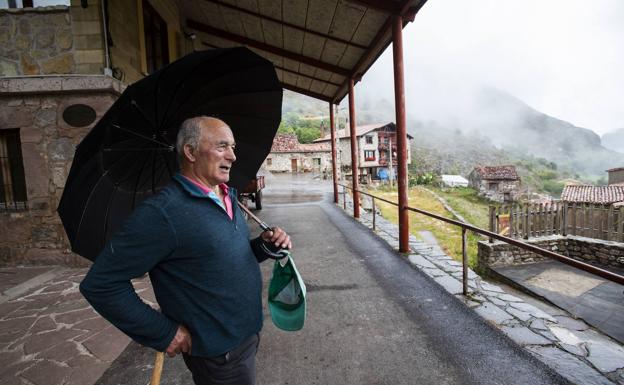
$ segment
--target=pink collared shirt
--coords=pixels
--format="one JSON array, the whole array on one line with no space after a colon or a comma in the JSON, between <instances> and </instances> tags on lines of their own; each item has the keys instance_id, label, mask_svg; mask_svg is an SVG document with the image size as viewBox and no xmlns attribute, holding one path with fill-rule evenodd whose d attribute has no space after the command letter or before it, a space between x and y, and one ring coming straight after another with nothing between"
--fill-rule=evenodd
<instances>
[{"instance_id":1,"label":"pink collared shirt","mask_svg":"<svg viewBox=\"0 0 624 385\"><path fill-rule=\"evenodd\" d=\"M229 187L224 183L219 184L218 186L224 194L224 202L221 201L213 190L200 182L187 176L182 175L189 181L201 189L204 194L208 196L221 206L226 212L231 219L233 219L233 210L232 203L231 199L229 195Z\"/></svg>"}]
</instances>

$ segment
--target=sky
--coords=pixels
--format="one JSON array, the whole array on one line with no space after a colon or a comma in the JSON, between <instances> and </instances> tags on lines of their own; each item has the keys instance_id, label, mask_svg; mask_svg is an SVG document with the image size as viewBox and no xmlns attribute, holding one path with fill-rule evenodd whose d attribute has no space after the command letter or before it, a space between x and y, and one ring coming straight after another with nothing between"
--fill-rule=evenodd
<instances>
[{"instance_id":1,"label":"sky","mask_svg":"<svg viewBox=\"0 0 624 385\"><path fill-rule=\"evenodd\" d=\"M601 135L624 127L624 0L428 0L412 22L403 29L406 99L408 115L422 119L453 119L457 114L470 113L470 101L481 87L491 87L507 92L541 112L591 130ZM374 100L383 97L393 101L393 81L392 52L391 45L356 86L356 98Z\"/></svg>"}]
</instances>

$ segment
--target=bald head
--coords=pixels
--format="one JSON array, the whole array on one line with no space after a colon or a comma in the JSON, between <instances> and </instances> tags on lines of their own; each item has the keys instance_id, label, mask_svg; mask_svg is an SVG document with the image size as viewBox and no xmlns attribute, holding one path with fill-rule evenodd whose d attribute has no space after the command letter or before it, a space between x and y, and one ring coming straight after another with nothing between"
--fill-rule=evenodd
<instances>
[{"instance_id":1,"label":"bald head","mask_svg":"<svg viewBox=\"0 0 624 385\"><path fill-rule=\"evenodd\" d=\"M202 129L205 129L208 134L224 127L229 128L229 126L223 121L217 118L206 116L199 116L187 119L183 122L178 133L176 143L176 148L180 165L184 162L184 146L187 145L194 151L198 149L201 137Z\"/></svg>"}]
</instances>

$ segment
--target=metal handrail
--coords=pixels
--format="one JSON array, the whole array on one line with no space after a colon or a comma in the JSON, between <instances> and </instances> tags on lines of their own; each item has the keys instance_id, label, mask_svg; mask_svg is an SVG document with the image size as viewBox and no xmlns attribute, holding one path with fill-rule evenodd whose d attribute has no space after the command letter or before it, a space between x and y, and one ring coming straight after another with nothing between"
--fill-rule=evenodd
<instances>
[{"instance_id":1,"label":"metal handrail","mask_svg":"<svg viewBox=\"0 0 624 385\"><path fill-rule=\"evenodd\" d=\"M464 268L463 277L463 281L464 295L467 294L467 267L466 244L466 230L487 236L491 239L496 239L512 245L561 262L601 277L616 283L624 285L624 276L612 272L545 249L483 229L467 223L451 219L421 209L405 206L401 209L404 209L415 212L462 228L462 260ZM375 228L375 199L388 203L397 207L399 207L398 203L358 190L355 190L362 194L373 198L373 228ZM346 200L344 199L346 194L346 189L353 190L353 188L342 184L337 184L343 188L343 199L346 209Z\"/></svg>"}]
</instances>

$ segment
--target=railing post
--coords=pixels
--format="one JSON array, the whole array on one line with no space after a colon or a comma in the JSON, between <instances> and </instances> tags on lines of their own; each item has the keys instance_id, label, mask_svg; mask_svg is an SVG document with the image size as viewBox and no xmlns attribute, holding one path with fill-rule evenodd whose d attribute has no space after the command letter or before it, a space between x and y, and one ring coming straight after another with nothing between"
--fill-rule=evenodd
<instances>
[{"instance_id":1,"label":"railing post","mask_svg":"<svg viewBox=\"0 0 624 385\"><path fill-rule=\"evenodd\" d=\"M462 226L462 262L463 270L462 277L463 295L467 295L468 291L468 272L467 249L467 233L466 228Z\"/></svg>"},{"instance_id":2,"label":"railing post","mask_svg":"<svg viewBox=\"0 0 624 385\"><path fill-rule=\"evenodd\" d=\"M376 214L375 199L372 195L371 197L372 201L372 221L373 231L376 231Z\"/></svg>"}]
</instances>

